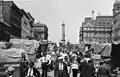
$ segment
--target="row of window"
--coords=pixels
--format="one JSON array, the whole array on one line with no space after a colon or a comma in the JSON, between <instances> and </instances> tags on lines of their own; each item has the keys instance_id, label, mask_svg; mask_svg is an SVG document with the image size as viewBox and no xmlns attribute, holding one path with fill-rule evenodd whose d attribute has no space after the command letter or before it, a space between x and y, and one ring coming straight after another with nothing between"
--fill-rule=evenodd
<instances>
[{"instance_id":1,"label":"row of window","mask_svg":"<svg viewBox=\"0 0 120 77\"><path fill-rule=\"evenodd\" d=\"M13 16L11 18L11 23L16 24L15 26L19 28L20 28L21 23L17 17Z\"/></svg>"},{"instance_id":2,"label":"row of window","mask_svg":"<svg viewBox=\"0 0 120 77\"><path fill-rule=\"evenodd\" d=\"M107 43L111 42L111 39L96 39L90 38L92 39L84 38L83 41L86 42L96 42L103 43Z\"/></svg>"},{"instance_id":3,"label":"row of window","mask_svg":"<svg viewBox=\"0 0 120 77\"><path fill-rule=\"evenodd\" d=\"M37 29L33 29L37 32L45 32L46 31L44 27L41 27Z\"/></svg>"},{"instance_id":4,"label":"row of window","mask_svg":"<svg viewBox=\"0 0 120 77\"><path fill-rule=\"evenodd\" d=\"M110 34L104 33L106 34L102 34L98 33L97 34L91 33L85 33L84 32L83 37L110 37Z\"/></svg>"},{"instance_id":5,"label":"row of window","mask_svg":"<svg viewBox=\"0 0 120 77\"><path fill-rule=\"evenodd\" d=\"M101 25L91 26L87 25L80 28L111 28L113 26L111 25Z\"/></svg>"},{"instance_id":6,"label":"row of window","mask_svg":"<svg viewBox=\"0 0 120 77\"><path fill-rule=\"evenodd\" d=\"M113 29L109 28L84 28L83 31L89 31L87 30L92 31L111 31Z\"/></svg>"},{"instance_id":7,"label":"row of window","mask_svg":"<svg viewBox=\"0 0 120 77\"><path fill-rule=\"evenodd\" d=\"M107 22L98 22L99 25L111 25L112 23L111 24L112 20L111 22L109 21Z\"/></svg>"}]
</instances>

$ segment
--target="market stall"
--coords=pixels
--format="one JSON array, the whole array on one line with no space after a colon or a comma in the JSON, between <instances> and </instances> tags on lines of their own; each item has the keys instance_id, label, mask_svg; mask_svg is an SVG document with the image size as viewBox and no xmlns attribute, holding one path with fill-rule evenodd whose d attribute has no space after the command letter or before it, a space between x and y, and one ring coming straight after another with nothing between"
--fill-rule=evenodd
<instances>
[{"instance_id":1,"label":"market stall","mask_svg":"<svg viewBox=\"0 0 120 77\"><path fill-rule=\"evenodd\" d=\"M16 46L17 44L18 47L16 48L19 48L24 49L29 61L32 61L30 60L35 61L36 59L36 55L37 55L36 51L39 46L39 42L35 40L31 40L17 39L11 39L10 42L14 44Z\"/></svg>"},{"instance_id":2,"label":"market stall","mask_svg":"<svg viewBox=\"0 0 120 77\"><path fill-rule=\"evenodd\" d=\"M25 56L25 51L22 49L12 48L8 48L10 49L1 49L0 52L0 77L3 77L7 75L7 72L6 71L10 66L14 68L15 69L14 72L14 76L17 77L21 77L21 76L20 72L21 74L20 69L24 69L22 68L21 67L23 59L23 56Z\"/></svg>"}]
</instances>

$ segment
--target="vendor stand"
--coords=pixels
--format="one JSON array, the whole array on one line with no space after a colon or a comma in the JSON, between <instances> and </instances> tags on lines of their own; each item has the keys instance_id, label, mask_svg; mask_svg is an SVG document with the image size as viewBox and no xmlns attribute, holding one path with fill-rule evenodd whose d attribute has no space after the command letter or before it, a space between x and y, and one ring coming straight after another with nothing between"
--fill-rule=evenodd
<instances>
[{"instance_id":1,"label":"vendor stand","mask_svg":"<svg viewBox=\"0 0 120 77\"><path fill-rule=\"evenodd\" d=\"M13 67L15 69L13 75L16 77L22 77L23 76L23 72L22 74L23 71L20 71L24 69L25 68L20 66L22 66L24 61L23 58L24 52L20 51L22 50L16 49L10 48L12 49L2 50L0 52L0 77L4 77L9 73L5 71L10 67Z\"/></svg>"}]
</instances>

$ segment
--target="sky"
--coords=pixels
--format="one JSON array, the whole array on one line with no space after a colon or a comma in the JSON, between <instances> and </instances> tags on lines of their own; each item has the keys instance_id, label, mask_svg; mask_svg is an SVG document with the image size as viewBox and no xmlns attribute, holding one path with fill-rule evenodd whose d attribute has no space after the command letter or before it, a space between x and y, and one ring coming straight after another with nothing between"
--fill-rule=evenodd
<instances>
[{"instance_id":1,"label":"sky","mask_svg":"<svg viewBox=\"0 0 120 77\"><path fill-rule=\"evenodd\" d=\"M49 31L48 32L49 36L48 37L49 40L55 42L59 42L62 38L62 28L61 24L63 23L64 20L65 26L66 41L68 41L68 39L71 43L78 44L79 42L79 33L80 27L82 23L83 22L85 17L91 17L92 15L92 10L96 11L95 12L94 16L97 16L100 12L100 15L112 15L113 4L115 0L13 0L19 8L21 8L25 9L26 12L30 12L33 17L35 18L35 22L41 21L40 22L47 25Z\"/></svg>"}]
</instances>

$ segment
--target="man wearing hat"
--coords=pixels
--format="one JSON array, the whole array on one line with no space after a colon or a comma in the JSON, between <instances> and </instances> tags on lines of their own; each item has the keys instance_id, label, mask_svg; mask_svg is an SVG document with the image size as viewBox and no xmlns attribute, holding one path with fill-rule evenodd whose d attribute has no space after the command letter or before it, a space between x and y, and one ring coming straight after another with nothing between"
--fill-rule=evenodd
<instances>
[{"instance_id":1,"label":"man wearing hat","mask_svg":"<svg viewBox=\"0 0 120 77\"><path fill-rule=\"evenodd\" d=\"M65 64L63 60L65 58L61 56L60 58L59 56L57 63L55 64L54 77L68 77L69 76L68 73L66 62Z\"/></svg>"},{"instance_id":2,"label":"man wearing hat","mask_svg":"<svg viewBox=\"0 0 120 77\"><path fill-rule=\"evenodd\" d=\"M80 77L86 77L87 68L88 64L87 66L87 62L84 58L82 61L81 59L81 64L79 68L80 70Z\"/></svg>"}]
</instances>

